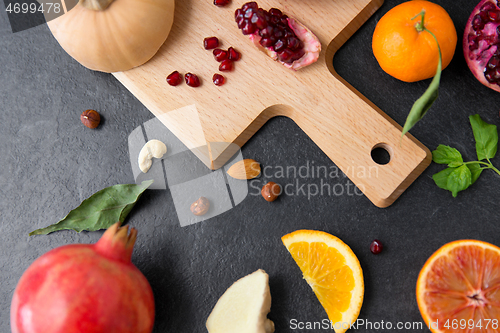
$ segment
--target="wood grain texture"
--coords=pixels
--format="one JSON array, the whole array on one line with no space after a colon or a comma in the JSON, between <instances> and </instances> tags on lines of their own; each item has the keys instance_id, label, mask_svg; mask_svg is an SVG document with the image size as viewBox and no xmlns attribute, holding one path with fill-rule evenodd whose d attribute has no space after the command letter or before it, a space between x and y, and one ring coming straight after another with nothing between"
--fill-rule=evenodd
<instances>
[{"instance_id":1,"label":"wood grain texture","mask_svg":"<svg viewBox=\"0 0 500 333\"><path fill-rule=\"evenodd\" d=\"M382 4L384 0L312 0L308 1L276 0L259 1L260 6L267 9L275 7L296 18L311 29L322 43L322 51L317 63L295 72L274 61L256 48L249 39L240 32L234 21L234 13L245 1L232 1L231 5L221 8L214 6L211 0L185 0L176 2L174 25L168 39L154 58L144 65L126 72L114 73L115 77L120 81L189 148L212 169L221 167L235 151L234 147L240 147L269 119L278 115L290 117L357 186L376 206L386 207L393 203L431 162L431 152L410 134L401 139L401 127L336 74L333 68L333 56L338 49ZM235 71L225 74L228 83L218 88L211 81L212 75L219 70L211 52L203 49L203 38L216 35L222 42L221 48L234 47L242 53L242 59L235 64ZM200 88L192 88L184 84L173 88L166 83L165 77L174 70L184 73L193 72L203 80ZM376 164L371 157L373 147L382 147L389 151L392 160L386 165Z\"/></svg>"}]
</instances>

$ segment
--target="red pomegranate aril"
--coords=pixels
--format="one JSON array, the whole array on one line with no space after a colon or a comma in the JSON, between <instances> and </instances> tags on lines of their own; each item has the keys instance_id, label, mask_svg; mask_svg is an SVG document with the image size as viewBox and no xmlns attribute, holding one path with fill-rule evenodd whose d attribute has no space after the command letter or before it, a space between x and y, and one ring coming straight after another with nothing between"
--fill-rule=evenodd
<instances>
[{"instance_id":1,"label":"red pomegranate aril","mask_svg":"<svg viewBox=\"0 0 500 333\"><path fill-rule=\"evenodd\" d=\"M168 75L166 80L168 84L172 86L176 86L180 84L182 81L182 75L177 71L175 71Z\"/></svg>"},{"instance_id":2,"label":"red pomegranate aril","mask_svg":"<svg viewBox=\"0 0 500 333\"><path fill-rule=\"evenodd\" d=\"M272 38L263 38L258 42L264 47L272 47L275 43L276 41L274 37L270 37Z\"/></svg>"},{"instance_id":3,"label":"red pomegranate aril","mask_svg":"<svg viewBox=\"0 0 500 333\"><path fill-rule=\"evenodd\" d=\"M255 25L258 29L262 29L267 27L268 24L267 23L263 15L262 15L258 13L253 13L252 17L251 18L251 23Z\"/></svg>"},{"instance_id":4,"label":"red pomegranate aril","mask_svg":"<svg viewBox=\"0 0 500 333\"><path fill-rule=\"evenodd\" d=\"M186 75L185 73L185 78L186 84L192 87L199 87L201 83L197 75L191 73L187 73Z\"/></svg>"},{"instance_id":5,"label":"red pomegranate aril","mask_svg":"<svg viewBox=\"0 0 500 333\"><path fill-rule=\"evenodd\" d=\"M219 45L219 41L217 37L208 37L204 39L204 47L206 50L213 49L217 48Z\"/></svg>"},{"instance_id":6,"label":"red pomegranate aril","mask_svg":"<svg viewBox=\"0 0 500 333\"><path fill-rule=\"evenodd\" d=\"M214 5L222 7L223 6L227 6L225 5L229 4L230 1L228 0L214 0Z\"/></svg>"},{"instance_id":7,"label":"red pomegranate aril","mask_svg":"<svg viewBox=\"0 0 500 333\"><path fill-rule=\"evenodd\" d=\"M279 9L275 8L271 8L269 11L269 15L270 14L273 16L281 17L283 15L281 11Z\"/></svg>"},{"instance_id":8,"label":"red pomegranate aril","mask_svg":"<svg viewBox=\"0 0 500 333\"><path fill-rule=\"evenodd\" d=\"M255 25L248 21L246 21L244 25L241 29L244 35L249 35L254 33L257 29L257 27Z\"/></svg>"},{"instance_id":9,"label":"red pomegranate aril","mask_svg":"<svg viewBox=\"0 0 500 333\"><path fill-rule=\"evenodd\" d=\"M245 11L249 9L257 9L258 7L257 3L253 1L254 2L248 2L243 5L242 10Z\"/></svg>"},{"instance_id":10,"label":"red pomegranate aril","mask_svg":"<svg viewBox=\"0 0 500 333\"><path fill-rule=\"evenodd\" d=\"M287 44L285 40L283 39L278 39L274 45L274 51L279 53L287 47Z\"/></svg>"},{"instance_id":11,"label":"red pomegranate aril","mask_svg":"<svg viewBox=\"0 0 500 333\"><path fill-rule=\"evenodd\" d=\"M243 18L243 15L244 13L242 9L237 9L235 12L235 21L237 21L241 18Z\"/></svg>"},{"instance_id":12,"label":"red pomegranate aril","mask_svg":"<svg viewBox=\"0 0 500 333\"><path fill-rule=\"evenodd\" d=\"M216 61L221 62L227 59L228 59L229 54L227 51L220 49L216 48L215 50L214 48L213 54L216 60Z\"/></svg>"},{"instance_id":13,"label":"red pomegranate aril","mask_svg":"<svg viewBox=\"0 0 500 333\"><path fill-rule=\"evenodd\" d=\"M228 59L232 61L237 61L241 59L241 54L232 47L229 47L228 52Z\"/></svg>"},{"instance_id":14,"label":"red pomegranate aril","mask_svg":"<svg viewBox=\"0 0 500 333\"><path fill-rule=\"evenodd\" d=\"M233 62L230 60L225 60L223 61L222 61L219 67L219 70L222 71L232 71L233 69Z\"/></svg>"},{"instance_id":15,"label":"red pomegranate aril","mask_svg":"<svg viewBox=\"0 0 500 333\"><path fill-rule=\"evenodd\" d=\"M499 16L500 12L498 11L489 11L488 14L489 20L495 22L499 20L500 14Z\"/></svg>"},{"instance_id":16,"label":"red pomegranate aril","mask_svg":"<svg viewBox=\"0 0 500 333\"><path fill-rule=\"evenodd\" d=\"M278 53L278 58L282 61L286 63L290 62L292 58L293 54L290 50L286 49L284 49L284 50Z\"/></svg>"},{"instance_id":17,"label":"red pomegranate aril","mask_svg":"<svg viewBox=\"0 0 500 333\"><path fill-rule=\"evenodd\" d=\"M213 83L217 86L222 86L225 82L225 77L222 75L218 74L214 74L213 77Z\"/></svg>"},{"instance_id":18,"label":"red pomegranate aril","mask_svg":"<svg viewBox=\"0 0 500 333\"><path fill-rule=\"evenodd\" d=\"M370 246L370 251L374 254L378 254L382 252L383 248L383 247L382 243L378 240L377 239L373 241Z\"/></svg>"},{"instance_id":19,"label":"red pomegranate aril","mask_svg":"<svg viewBox=\"0 0 500 333\"><path fill-rule=\"evenodd\" d=\"M298 38L294 37L289 37L288 39L287 37L287 42L288 48L290 48L292 50L296 50L300 48L303 48L303 44Z\"/></svg>"},{"instance_id":20,"label":"red pomegranate aril","mask_svg":"<svg viewBox=\"0 0 500 333\"><path fill-rule=\"evenodd\" d=\"M265 28L260 30L259 32L259 36L264 38L269 37L274 35L273 32L273 28L272 26L268 26Z\"/></svg>"},{"instance_id":21,"label":"red pomegranate aril","mask_svg":"<svg viewBox=\"0 0 500 333\"><path fill-rule=\"evenodd\" d=\"M244 17L241 17L241 18L237 20L237 24L239 29L243 29L243 28L246 24L247 21L246 21Z\"/></svg>"}]
</instances>

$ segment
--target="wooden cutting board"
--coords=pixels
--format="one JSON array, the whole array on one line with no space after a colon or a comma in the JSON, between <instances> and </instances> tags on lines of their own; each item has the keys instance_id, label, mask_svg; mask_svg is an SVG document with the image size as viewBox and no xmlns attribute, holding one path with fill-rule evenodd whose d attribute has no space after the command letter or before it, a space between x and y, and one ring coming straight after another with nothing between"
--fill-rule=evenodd
<instances>
[{"instance_id":1,"label":"wooden cutting board","mask_svg":"<svg viewBox=\"0 0 500 333\"><path fill-rule=\"evenodd\" d=\"M335 51L382 5L383 0L260 0L259 6L266 9L275 7L296 18L311 29L323 44L319 60L314 64L295 72L274 61L256 48L248 38L242 34L234 21L234 11L247 1L234 0L226 7L215 7L212 0L177 0L174 24L168 39L153 59L138 68L114 74L155 116L206 164L213 169L219 168L272 116L286 116L292 119L357 186L376 206L386 207L393 203L431 162L431 152L409 134L400 141L401 127L335 73L332 62ZM217 36L225 49L232 46L242 53L242 59L235 63L235 71L225 74L228 82L219 88L212 83L212 75L218 72L218 65L211 52L203 48L204 37ZM184 83L174 88L166 84L166 76L174 71L195 73L202 79L202 85L196 89ZM380 165L373 161L370 151L381 146L390 153L391 158L388 164Z\"/></svg>"}]
</instances>

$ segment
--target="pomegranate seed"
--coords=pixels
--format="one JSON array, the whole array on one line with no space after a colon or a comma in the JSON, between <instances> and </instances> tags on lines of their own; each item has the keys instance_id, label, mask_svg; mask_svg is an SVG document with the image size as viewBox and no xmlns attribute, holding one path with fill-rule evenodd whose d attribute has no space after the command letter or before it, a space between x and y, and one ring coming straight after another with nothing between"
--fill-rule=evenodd
<instances>
[{"instance_id":1,"label":"pomegranate seed","mask_svg":"<svg viewBox=\"0 0 500 333\"><path fill-rule=\"evenodd\" d=\"M269 37L271 38L263 38L258 42L264 47L269 47L273 46L275 42L275 38L273 37Z\"/></svg>"},{"instance_id":2,"label":"pomegranate seed","mask_svg":"<svg viewBox=\"0 0 500 333\"><path fill-rule=\"evenodd\" d=\"M257 29L257 27L255 25L248 21L246 21L245 24L242 29L243 34L246 35L253 34Z\"/></svg>"},{"instance_id":3,"label":"pomegranate seed","mask_svg":"<svg viewBox=\"0 0 500 333\"><path fill-rule=\"evenodd\" d=\"M286 48L287 46L286 40L280 39L279 40L278 39L274 45L274 51L276 52L280 52Z\"/></svg>"},{"instance_id":4,"label":"pomegranate seed","mask_svg":"<svg viewBox=\"0 0 500 333\"><path fill-rule=\"evenodd\" d=\"M273 32L273 27L271 26L267 26L267 27L259 31L259 35L264 38L266 38L274 35Z\"/></svg>"},{"instance_id":5,"label":"pomegranate seed","mask_svg":"<svg viewBox=\"0 0 500 333\"><path fill-rule=\"evenodd\" d=\"M228 5L230 1L228 0L214 0L214 5L222 7L227 5L227 3Z\"/></svg>"},{"instance_id":6,"label":"pomegranate seed","mask_svg":"<svg viewBox=\"0 0 500 333\"><path fill-rule=\"evenodd\" d=\"M217 86L222 86L225 82L225 77L222 75L218 74L214 74L213 77L213 83Z\"/></svg>"},{"instance_id":7,"label":"pomegranate seed","mask_svg":"<svg viewBox=\"0 0 500 333\"><path fill-rule=\"evenodd\" d=\"M251 23L255 25L258 29L261 29L266 28L268 24L267 23L265 20L265 18L263 14L257 13L254 12L251 18Z\"/></svg>"},{"instance_id":8,"label":"pomegranate seed","mask_svg":"<svg viewBox=\"0 0 500 333\"><path fill-rule=\"evenodd\" d=\"M499 16L500 12L498 11L488 11L488 16L490 20L491 21L495 22L499 20L500 14Z\"/></svg>"},{"instance_id":9,"label":"pomegranate seed","mask_svg":"<svg viewBox=\"0 0 500 333\"><path fill-rule=\"evenodd\" d=\"M217 37L208 37L204 39L204 47L206 50L213 49L217 48L219 45L219 41Z\"/></svg>"},{"instance_id":10,"label":"pomegranate seed","mask_svg":"<svg viewBox=\"0 0 500 333\"><path fill-rule=\"evenodd\" d=\"M228 51L229 55L228 54L228 59L232 61L237 61L241 59L241 54L232 47L229 47Z\"/></svg>"},{"instance_id":11,"label":"pomegranate seed","mask_svg":"<svg viewBox=\"0 0 500 333\"><path fill-rule=\"evenodd\" d=\"M370 246L370 251L374 254L379 254L383 250L383 246L381 242L377 239L373 241Z\"/></svg>"},{"instance_id":12,"label":"pomegranate seed","mask_svg":"<svg viewBox=\"0 0 500 333\"><path fill-rule=\"evenodd\" d=\"M187 73L186 72L185 77L186 84L192 87L196 87L200 86L200 81L197 75L191 73Z\"/></svg>"},{"instance_id":13,"label":"pomegranate seed","mask_svg":"<svg viewBox=\"0 0 500 333\"><path fill-rule=\"evenodd\" d=\"M245 11L249 9L253 9L257 10L258 8L258 6L256 2L254 1L252 2L247 2L247 3L243 5L242 10Z\"/></svg>"},{"instance_id":14,"label":"pomegranate seed","mask_svg":"<svg viewBox=\"0 0 500 333\"><path fill-rule=\"evenodd\" d=\"M232 61L227 59L227 60L222 61L219 67L219 70L222 71L232 71L233 69L233 63Z\"/></svg>"},{"instance_id":15,"label":"pomegranate seed","mask_svg":"<svg viewBox=\"0 0 500 333\"><path fill-rule=\"evenodd\" d=\"M283 15L281 11L279 9L275 8L271 8L269 11L269 13L273 16L281 17Z\"/></svg>"},{"instance_id":16,"label":"pomegranate seed","mask_svg":"<svg viewBox=\"0 0 500 333\"><path fill-rule=\"evenodd\" d=\"M228 59L229 54L228 51L226 51L221 49L215 48L217 49L214 49L213 53L216 60L216 61L221 62L227 59Z\"/></svg>"},{"instance_id":17,"label":"pomegranate seed","mask_svg":"<svg viewBox=\"0 0 500 333\"><path fill-rule=\"evenodd\" d=\"M290 48L292 50L296 50L300 48L303 48L303 44L298 38L294 37L288 37L287 42L288 48Z\"/></svg>"},{"instance_id":18,"label":"pomegranate seed","mask_svg":"<svg viewBox=\"0 0 500 333\"><path fill-rule=\"evenodd\" d=\"M237 21L242 18L243 18L243 13L242 9L237 9L235 12L235 21Z\"/></svg>"},{"instance_id":19,"label":"pomegranate seed","mask_svg":"<svg viewBox=\"0 0 500 333\"><path fill-rule=\"evenodd\" d=\"M166 80L168 84L172 86L176 86L180 84L182 81L182 75L177 71L175 71L168 75Z\"/></svg>"}]
</instances>

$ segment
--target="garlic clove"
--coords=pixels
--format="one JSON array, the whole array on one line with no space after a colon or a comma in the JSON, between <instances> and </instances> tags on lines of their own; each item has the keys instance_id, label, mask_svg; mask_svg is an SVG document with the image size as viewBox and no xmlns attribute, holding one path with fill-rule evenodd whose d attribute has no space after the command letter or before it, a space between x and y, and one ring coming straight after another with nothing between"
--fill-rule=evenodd
<instances>
[{"instance_id":1,"label":"garlic clove","mask_svg":"<svg viewBox=\"0 0 500 333\"><path fill-rule=\"evenodd\" d=\"M206 324L209 333L274 333L274 323L267 318L271 305L271 296L268 282L269 278L267 273L264 270L260 269L240 279L227 289L225 293L221 296L208 318Z\"/></svg>"}]
</instances>

